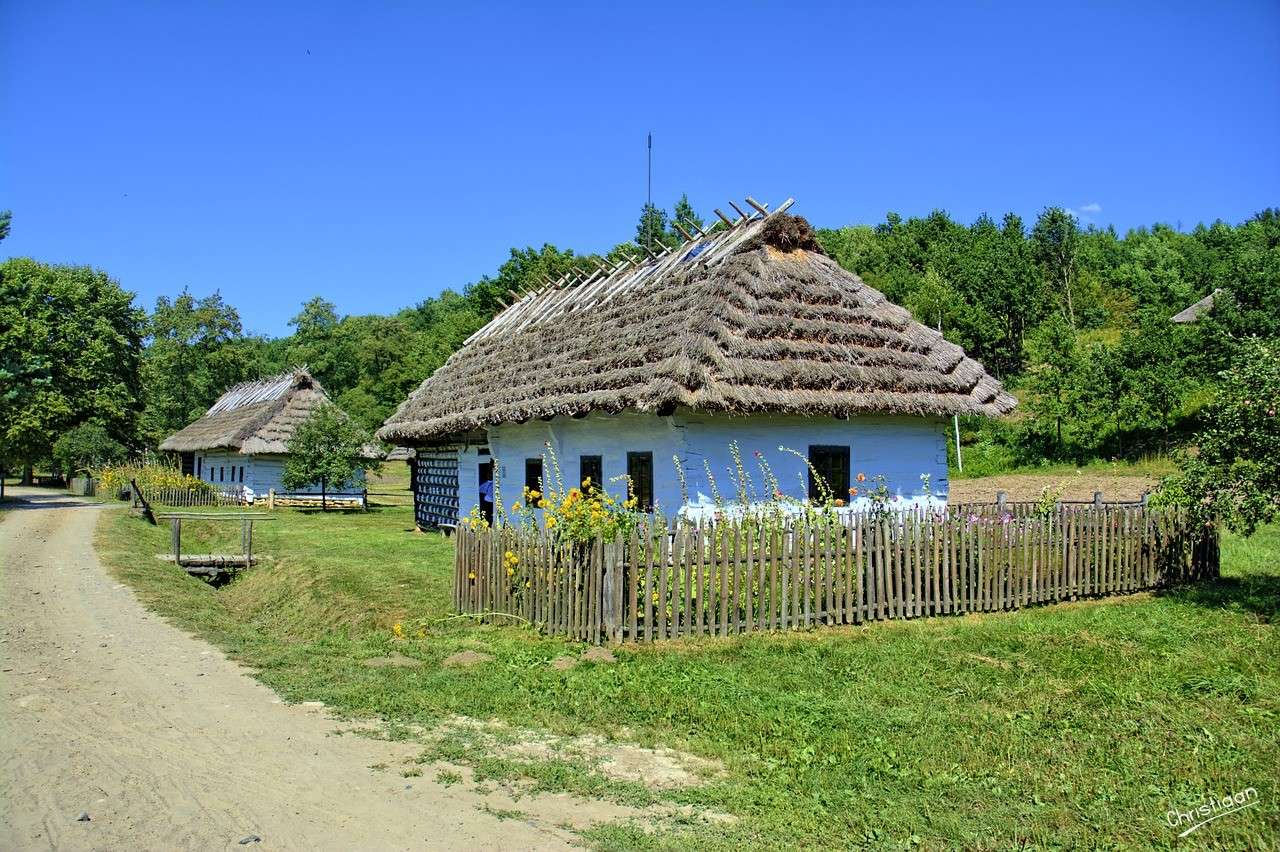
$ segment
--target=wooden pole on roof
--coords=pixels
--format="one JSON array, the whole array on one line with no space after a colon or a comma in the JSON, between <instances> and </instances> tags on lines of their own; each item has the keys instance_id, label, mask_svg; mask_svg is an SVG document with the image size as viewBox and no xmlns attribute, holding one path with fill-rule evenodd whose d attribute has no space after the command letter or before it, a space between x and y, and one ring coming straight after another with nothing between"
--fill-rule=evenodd
<instances>
[{"instance_id":1,"label":"wooden pole on roof","mask_svg":"<svg viewBox=\"0 0 1280 852\"><path fill-rule=\"evenodd\" d=\"M769 213L767 206L762 204L751 197L749 195L745 201L756 210L761 213L762 216L767 216Z\"/></svg>"},{"instance_id":2,"label":"wooden pole on roof","mask_svg":"<svg viewBox=\"0 0 1280 852\"><path fill-rule=\"evenodd\" d=\"M696 223L689 219L682 220L701 237L706 237L707 233Z\"/></svg>"},{"instance_id":3,"label":"wooden pole on roof","mask_svg":"<svg viewBox=\"0 0 1280 852\"><path fill-rule=\"evenodd\" d=\"M673 225L685 237L686 241L691 241L695 238L681 225L679 221L673 221Z\"/></svg>"},{"instance_id":4,"label":"wooden pole on roof","mask_svg":"<svg viewBox=\"0 0 1280 852\"><path fill-rule=\"evenodd\" d=\"M730 228L734 226L735 222L731 221L720 209L716 208L714 212L723 223Z\"/></svg>"},{"instance_id":5,"label":"wooden pole on roof","mask_svg":"<svg viewBox=\"0 0 1280 852\"><path fill-rule=\"evenodd\" d=\"M748 220L750 217L739 207L733 201L729 201L730 206L741 216L741 220L744 221Z\"/></svg>"}]
</instances>

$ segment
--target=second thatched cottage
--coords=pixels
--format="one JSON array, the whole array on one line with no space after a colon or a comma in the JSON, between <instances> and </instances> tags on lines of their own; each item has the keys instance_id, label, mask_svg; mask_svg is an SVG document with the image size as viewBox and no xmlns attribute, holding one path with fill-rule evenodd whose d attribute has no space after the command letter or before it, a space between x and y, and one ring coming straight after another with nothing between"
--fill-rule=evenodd
<instances>
[{"instance_id":1,"label":"second thatched cottage","mask_svg":"<svg viewBox=\"0 0 1280 852\"><path fill-rule=\"evenodd\" d=\"M819 494L819 476L836 495L858 502L858 474L882 475L899 505L947 500L947 425L952 414L998 416L1011 410L1016 402L977 362L825 255L806 220L751 202L755 211L660 255L576 274L516 298L403 402L378 433L381 439L416 449L414 483L418 522L425 526L452 523L475 506L491 511L491 484L497 475L505 502L548 477L548 444L568 482L589 478L621 495L628 475L642 507L692 514L733 498L737 476L731 445L736 444L758 496L763 477L755 465L766 459L782 493L804 501Z\"/></svg>"},{"instance_id":2,"label":"second thatched cottage","mask_svg":"<svg viewBox=\"0 0 1280 852\"><path fill-rule=\"evenodd\" d=\"M330 402L329 398L317 380L303 367L267 378L241 383L227 390L203 416L161 442L159 450L179 453L183 472L213 484L222 492L239 495L249 502L271 490L284 493L283 477L289 442L297 429L317 407ZM355 482L327 486L329 493L362 488L363 473L358 471ZM295 496L320 495L322 486L318 483L295 492Z\"/></svg>"}]
</instances>

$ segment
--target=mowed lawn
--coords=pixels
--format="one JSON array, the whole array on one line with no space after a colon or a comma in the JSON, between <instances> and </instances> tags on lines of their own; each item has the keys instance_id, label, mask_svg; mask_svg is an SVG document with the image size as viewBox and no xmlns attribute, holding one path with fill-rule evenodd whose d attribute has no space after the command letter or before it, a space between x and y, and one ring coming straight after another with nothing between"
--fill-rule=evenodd
<instances>
[{"instance_id":1,"label":"mowed lawn","mask_svg":"<svg viewBox=\"0 0 1280 852\"><path fill-rule=\"evenodd\" d=\"M587 838L602 848L941 848L1214 846L1273 848L1280 833L1280 643L1275 622L1280 601L1280 527L1265 528L1250 540L1225 537L1223 579L1158 595L1144 594L1001 614L912 621L772 636L620 647L617 664L587 664L557 672L548 662L583 646L540 637L525 628L484 626L449 616L451 544L437 535L414 533L410 508L398 506L360 514L281 512L255 536L269 560L218 591L154 558L168 548L168 533L124 512L103 513L97 543L106 562L150 607L224 648L289 700L321 700L340 712L424 725L455 713L561 733L601 732L719 759L728 771L703 787L651 794L738 816L732 824L675 826L653 835L632 826L598 827ZM459 744L453 757L478 763L489 773L528 773L541 785L633 799L638 794L566 767L531 769L490 761ZM1164 815L1249 787L1257 789L1261 804L1211 823L1181 842ZM440 661L459 650L484 650L496 660L469 669L443 668ZM421 667L366 667L360 661L396 652L425 661ZM218 547L211 527L183 530L193 550ZM218 534L231 547L239 532L229 525ZM407 638L392 636L398 622Z\"/></svg>"}]
</instances>

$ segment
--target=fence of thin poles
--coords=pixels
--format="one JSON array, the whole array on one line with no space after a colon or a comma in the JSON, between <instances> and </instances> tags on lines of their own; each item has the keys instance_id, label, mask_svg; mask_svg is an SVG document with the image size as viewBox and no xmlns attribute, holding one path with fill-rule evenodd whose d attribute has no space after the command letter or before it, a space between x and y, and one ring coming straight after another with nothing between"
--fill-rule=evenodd
<instances>
[{"instance_id":1,"label":"fence of thin poles","mask_svg":"<svg viewBox=\"0 0 1280 852\"><path fill-rule=\"evenodd\" d=\"M453 602L458 610L487 620L528 622L548 632L588 641L650 641L684 636L737 634L917 617L1009 610L1042 604L1156 588L1218 574L1219 554L1216 530L1195 524L1184 510L1131 504L1002 504L998 505L798 516L768 522L749 517L655 529L641 527L629 535L573 543L543 530L458 528Z\"/></svg>"}]
</instances>

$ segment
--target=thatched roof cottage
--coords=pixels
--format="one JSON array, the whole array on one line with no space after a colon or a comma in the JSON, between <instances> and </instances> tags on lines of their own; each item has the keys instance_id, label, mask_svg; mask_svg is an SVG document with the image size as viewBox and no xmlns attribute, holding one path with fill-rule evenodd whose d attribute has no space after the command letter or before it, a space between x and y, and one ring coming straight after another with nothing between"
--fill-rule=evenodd
<instances>
[{"instance_id":1,"label":"thatched roof cottage","mask_svg":"<svg viewBox=\"0 0 1280 852\"><path fill-rule=\"evenodd\" d=\"M947 499L947 422L952 414L996 416L1012 410L1016 401L976 361L824 254L806 220L751 202L756 211L711 234L701 232L676 250L561 280L522 295L476 334L402 403L377 434L384 440L417 448L419 522L450 520L482 503L479 489L497 462L504 501L542 476L546 443L553 448L566 480L589 477L621 492L618 478L629 473L642 502L671 513L705 507L714 500L708 469L727 498L735 491L730 444L736 441L758 491L762 482L752 454L766 456L784 492L803 499L817 492L814 479L798 450L840 496L856 485L856 473L882 474L903 501Z\"/></svg>"},{"instance_id":2,"label":"thatched roof cottage","mask_svg":"<svg viewBox=\"0 0 1280 852\"><path fill-rule=\"evenodd\" d=\"M304 368L297 368L271 377L238 384L226 391L203 416L163 441L158 449L180 454L183 472L215 484L223 491L241 493L250 501L272 489L283 492L283 471L289 443L297 429L315 409L330 400L319 382ZM320 484L297 492L320 494ZM358 487L356 483L344 483L345 487ZM330 493L342 489L329 485Z\"/></svg>"}]
</instances>

